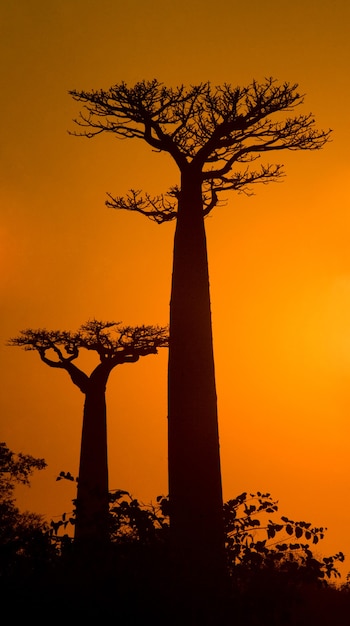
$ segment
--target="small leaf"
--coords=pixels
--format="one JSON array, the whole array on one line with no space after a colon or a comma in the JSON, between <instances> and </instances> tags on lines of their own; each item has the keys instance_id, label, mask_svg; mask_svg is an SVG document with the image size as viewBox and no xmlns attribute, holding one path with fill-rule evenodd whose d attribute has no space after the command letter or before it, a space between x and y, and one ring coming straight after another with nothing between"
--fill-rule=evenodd
<instances>
[{"instance_id":1,"label":"small leaf","mask_svg":"<svg viewBox=\"0 0 350 626\"><path fill-rule=\"evenodd\" d=\"M267 531L268 538L270 539L274 538L276 534L275 530L272 526L268 526Z\"/></svg>"},{"instance_id":2,"label":"small leaf","mask_svg":"<svg viewBox=\"0 0 350 626\"><path fill-rule=\"evenodd\" d=\"M257 552L263 552L265 548L266 541L264 540L262 541L257 541L255 545L255 548Z\"/></svg>"},{"instance_id":3,"label":"small leaf","mask_svg":"<svg viewBox=\"0 0 350 626\"><path fill-rule=\"evenodd\" d=\"M275 524L274 523L274 527L276 532L280 532L283 528L283 525Z\"/></svg>"}]
</instances>

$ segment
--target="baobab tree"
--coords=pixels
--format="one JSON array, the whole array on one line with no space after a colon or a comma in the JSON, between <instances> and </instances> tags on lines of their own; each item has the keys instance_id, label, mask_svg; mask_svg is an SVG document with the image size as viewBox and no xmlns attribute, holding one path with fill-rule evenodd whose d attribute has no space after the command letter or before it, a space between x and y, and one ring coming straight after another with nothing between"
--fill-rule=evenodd
<instances>
[{"instance_id":1,"label":"baobab tree","mask_svg":"<svg viewBox=\"0 0 350 626\"><path fill-rule=\"evenodd\" d=\"M158 353L158 348L168 347L168 331L165 327L149 326L128 327L115 322L106 322L91 320L81 326L77 332L27 329L20 332L19 336L10 339L9 345L22 347L26 350L36 350L42 361L50 367L66 370L72 381L85 396L76 505L75 541L82 545L102 545L108 543L109 535L109 509L106 408L106 387L111 371L118 365L137 362L140 357ZM73 362L81 355L81 350L94 351L98 356L99 362L89 376Z\"/></svg>"},{"instance_id":2,"label":"baobab tree","mask_svg":"<svg viewBox=\"0 0 350 626\"><path fill-rule=\"evenodd\" d=\"M330 131L316 130L313 114L294 114L294 110L305 101L296 84L279 84L270 77L261 83L254 81L246 87L232 87L229 83L214 88L209 82L188 87L169 88L156 80L139 82L130 88L123 82L105 90L82 91L72 90L69 94L84 106L75 122L80 127L74 134L91 138L105 132L122 139L133 138L144 140L154 151L169 153L179 169L179 181L165 193L155 197L133 189L123 197L108 193L107 206L138 212L159 223L176 219L170 306L170 336L168 374L168 441L170 520L175 552L202 572L218 572L223 566L224 533L222 515L222 488L220 464L217 409L207 251L204 219L218 203L221 192L231 191L250 193L252 184L281 180L284 166L265 160L269 152L285 150L319 150L328 141Z\"/></svg>"}]
</instances>

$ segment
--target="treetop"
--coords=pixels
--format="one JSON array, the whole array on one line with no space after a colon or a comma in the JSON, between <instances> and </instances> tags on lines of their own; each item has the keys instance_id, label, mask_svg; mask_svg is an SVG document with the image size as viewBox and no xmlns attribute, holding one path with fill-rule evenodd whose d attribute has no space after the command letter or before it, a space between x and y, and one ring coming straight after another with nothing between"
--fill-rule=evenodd
<instances>
[{"instance_id":1,"label":"treetop","mask_svg":"<svg viewBox=\"0 0 350 626\"><path fill-rule=\"evenodd\" d=\"M208 214L218 202L218 193L227 190L249 193L253 183L267 183L281 178L284 174L282 165L263 162L257 170L250 165L268 152L286 150L319 150L329 139L331 131L317 130L312 113L294 115L295 109L304 103L304 95L299 93L297 84L281 83L270 77L260 83L255 80L245 87L233 87L226 82L221 86L213 86L208 82L189 86L167 87L157 80L141 81L130 87L123 81L107 90L80 91L70 90L70 95L84 106L75 122L81 130L71 134L82 135L90 138L104 132L112 133L119 138L137 138L146 141L154 150L167 152L172 156L182 175L188 174L199 179L202 185L204 214ZM181 188L175 184L166 194L152 198L133 189L126 199L109 195L108 206L138 211L159 222L177 218L176 201L181 197Z\"/></svg>"},{"instance_id":2,"label":"treetop","mask_svg":"<svg viewBox=\"0 0 350 626\"><path fill-rule=\"evenodd\" d=\"M119 322L92 319L81 325L77 332L63 330L31 329L22 330L18 336L10 339L8 345L22 347L26 350L36 350L44 361L50 365L57 366L69 363L77 358L81 348L97 352L101 361L117 361L128 357L143 356L148 354L157 353L159 347L168 347L168 327L152 326L124 326ZM51 352L59 360L55 361L46 356Z\"/></svg>"}]
</instances>

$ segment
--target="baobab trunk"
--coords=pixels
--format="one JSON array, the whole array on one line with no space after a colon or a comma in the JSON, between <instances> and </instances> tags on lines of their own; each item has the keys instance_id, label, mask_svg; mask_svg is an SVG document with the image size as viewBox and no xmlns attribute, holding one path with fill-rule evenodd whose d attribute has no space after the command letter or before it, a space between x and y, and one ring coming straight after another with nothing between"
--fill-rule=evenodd
<instances>
[{"instance_id":1,"label":"baobab trunk","mask_svg":"<svg viewBox=\"0 0 350 626\"><path fill-rule=\"evenodd\" d=\"M174 245L172 287L170 309L170 323L168 413L169 490L172 540L175 553L194 575L224 572L224 558L223 511L216 394L206 238L204 224L200 178L194 179L183 173Z\"/></svg>"},{"instance_id":2,"label":"baobab trunk","mask_svg":"<svg viewBox=\"0 0 350 626\"><path fill-rule=\"evenodd\" d=\"M75 541L80 543L107 544L109 539L109 525L108 474L106 409L105 390L109 372L104 371L102 367L98 366L89 379L85 396L80 460L76 509Z\"/></svg>"}]
</instances>

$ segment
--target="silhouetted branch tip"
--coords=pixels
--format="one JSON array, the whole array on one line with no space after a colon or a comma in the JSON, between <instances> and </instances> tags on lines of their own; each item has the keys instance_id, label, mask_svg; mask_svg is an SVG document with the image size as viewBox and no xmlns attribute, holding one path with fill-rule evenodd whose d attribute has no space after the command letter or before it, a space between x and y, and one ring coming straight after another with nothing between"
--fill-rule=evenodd
<instances>
[{"instance_id":1,"label":"silhouetted branch tip","mask_svg":"<svg viewBox=\"0 0 350 626\"><path fill-rule=\"evenodd\" d=\"M176 192L176 188L172 188L166 195L152 197L148 194L142 196L140 190L130 190L126 197L114 197L109 193L107 193L109 200L106 201L106 206L115 209L124 209L140 213L144 215L158 223L175 219L177 215L177 211L175 203L169 201L166 197L175 197Z\"/></svg>"}]
</instances>

